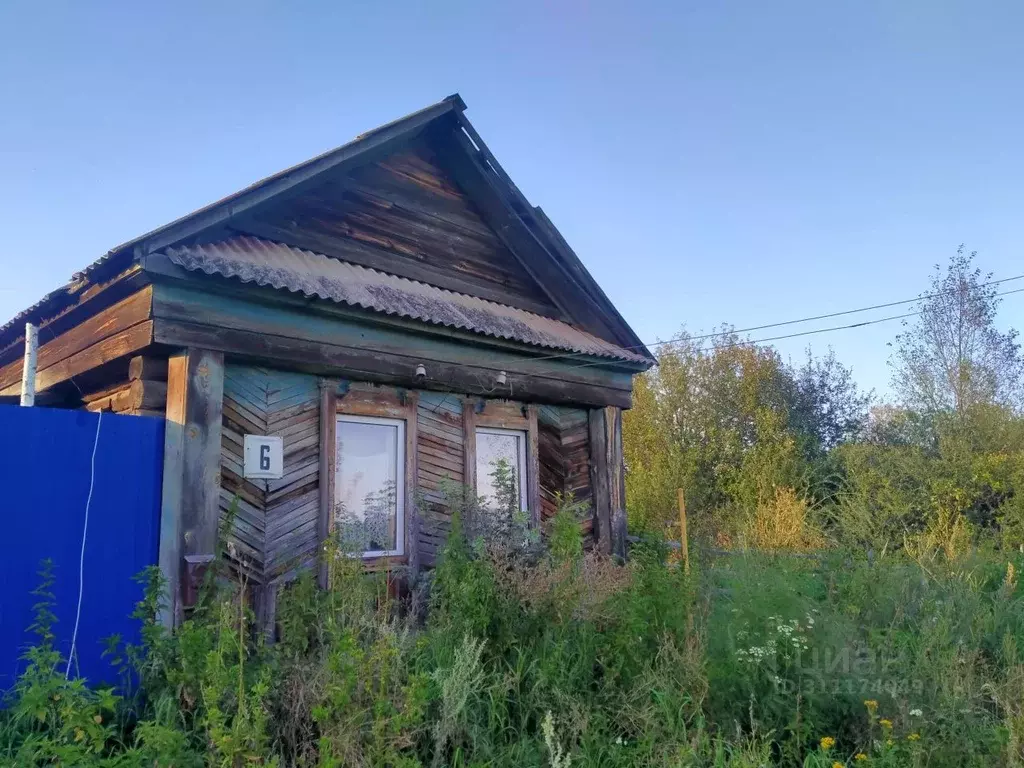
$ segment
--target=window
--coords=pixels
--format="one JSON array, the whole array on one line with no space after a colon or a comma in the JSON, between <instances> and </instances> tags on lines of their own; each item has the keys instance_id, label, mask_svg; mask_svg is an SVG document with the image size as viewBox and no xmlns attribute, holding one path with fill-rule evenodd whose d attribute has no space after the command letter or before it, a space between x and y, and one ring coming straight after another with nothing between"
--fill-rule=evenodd
<instances>
[{"instance_id":1,"label":"window","mask_svg":"<svg viewBox=\"0 0 1024 768\"><path fill-rule=\"evenodd\" d=\"M477 494L482 497L484 505L488 507L500 507L509 501L501 498L502 493L509 493L496 485L495 470L503 460L512 471L514 481L513 492L518 492L518 509L528 511L528 504L526 486L526 453L527 431L481 427L476 430L476 476Z\"/></svg>"},{"instance_id":2,"label":"window","mask_svg":"<svg viewBox=\"0 0 1024 768\"><path fill-rule=\"evenodd\" d=\"M342 545L350 551L361 552L365 556L399 555L403 553L404 535L405 471L405 422L401 420L369 417L339 415L337 419L335 491L335 523Z\"/></svg>"}]
</instances>

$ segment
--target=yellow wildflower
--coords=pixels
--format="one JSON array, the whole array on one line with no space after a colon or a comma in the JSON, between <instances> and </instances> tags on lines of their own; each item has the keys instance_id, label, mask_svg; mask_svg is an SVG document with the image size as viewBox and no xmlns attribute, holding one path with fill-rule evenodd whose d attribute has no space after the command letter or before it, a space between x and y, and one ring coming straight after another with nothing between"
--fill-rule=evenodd
<instances>
[{"instance_id":1,"label":"yellow wildflower","mask_svg":"<svg viewBox=\"0 0 1024 768\"><path fill-rule=\"evenodd\" d=\"M893 746L894 742L892 738L886 740L886 745L889 746Z\"/></svg>"},{"instance_id":2,"label":"yellow wildflower","mask_svg":"<svg viewBox=\"0 0 1024 768\"><path fill-rule=\"evenodd\" d=\"M878 706L877 700L866 700L863 702L868 711L869 715L873 716L877 710Z\"/></svg>"},{"instance_id":3,"label":"yellow wildflower","mask_svg":"<svg viewBox=\"0 0 1024 768\"><path fill-rule=\"evenodd\" d=\"M833 763L831 768L845 768L845 766L841 763L837 761L833 762Z\"/></svg>"},{"instance_id":4,"label":"yellow wildflower","mask_svg":"<svg viewBox=\"0 0 1024 768\"><path fill-rule=\"evenodd\" d=\"M891 720L882 718L879 722L882 728L887 729L891 729L893 725Z\"/></svg>"},{"instance_id":5,"label":"yellow wildflower","mask_svg":"<svg viewBox=\"0 0 1024 768\"><path fill-rule=\"evenodd\" d=\"M858 761L865 761L869 758L868 757L865 753L861 752L860 752L855 755L855 760Z\"/></svg>"},{"instance_id":6,"label":"yellow wildflower","mask_svg":"<svg viewBox=\"0 0 1024 768\"><path fill-rule=\"evenodd\" d=\"M75 742L80 741L84 739L85 735L84 731L80 728L75 728Z\"/></svg>"},{"instance_id":7,"label":"yellow wildflower","mask_svg":"<svg viewBox=\"0 0 1024 768\"><path fill-rule=\"evenodd\" d=\"M820 745L822 749L826 751L832 748L835 744L835 739L830 736L824 736L820 741Z\"/></svg>"},{"instance_id":8,"label":"yellow wildflower","mask_svg":"<svg viewBox=\"0 0 1024 768\"><path fill-rule=\"evenodd\" d=\"M916 733L912 733L907 737L909 741L917 741L921 738L920 734L915 732Z\"/></svg>"}]
</instances>

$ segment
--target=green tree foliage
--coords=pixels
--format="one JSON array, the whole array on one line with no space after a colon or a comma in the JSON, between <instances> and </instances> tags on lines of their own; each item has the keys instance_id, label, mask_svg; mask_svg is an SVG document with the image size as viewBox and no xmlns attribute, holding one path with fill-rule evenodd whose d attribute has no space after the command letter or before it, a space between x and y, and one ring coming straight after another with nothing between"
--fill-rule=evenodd
<instances>
[{"instance_id":1,"label":"green tree foliage","mask_svg":"<svg viewBox=\"0 0 1024 768\"><path fill-rule=\"evenodd\" d=\"M665 347L660 366L637 380L633 409L624 417L628 502L633 527L670 534L676 522L675 489L686 491L692 532L724 546L812 546L822 530L831 541L877 552L951 553L986 542L1015 547L1024 545L1024 418L1021 413L1024 366L1015 331L997 328L998 288L962 247L945 268L937 268L917 306L918 315L896 338L893 356L894 388L902 403L870 406L871 397L857 390L850 371L831 353L818 359L809 354L800 367L785 363L773 349L749 344L726 329L713 346L687 337Z\"/></svg>"},{"instance_id":2,"label":"green tree foliage","mask_svg":"<svg viewBox=\"0 0 1024 768\"><path fill-rule=\"evenodd\" d=\"M905 548L918 553L941 551L950 556L959 548L987 541L1014 547L1024 543L1024 424L1020 410L1024 367L1015 330L1004 332L997 329L998 287L975 264L976 255L961 248L944 269L936 266L928 289L917 304L918 315L896 339L892 359L894 389L903 403L873 408L860 441L849 441L834 451L846 481L834 512L834 534L842 541L882 551Z\"/></svg>"},{"instance_id":3,"label":"green tree foliage","mask_svg":"<svg viewBox=\"0 0 1024 768\"><path fill-rule=\"evenodd\" d=\"M894 370L893 385L905 406L926 415L950 412L965 414L972 406L998 404L1017 408L1021 405L1024 364L1015 330L1002 332L996 328L995 320L1001 300L998 296L999 286L991 282L992 273L984 274L975 264L976 252L966 253L962 245L944 270L937 264L931 277L929 291L922 295L916 309L919 314L896 339L896 348L890 363Z\"/></svg>"},{"instance_id":4,"label":"green tree foliage","mask_svg":"<svg viewBox=\"0 0 1024 768\"><path fill-rule=\"evenodd\" d=\"M857 391L851 375L831 354L818 360L810 355L799 369L786 364L775 350L746 342L725 328L712 347L686 336L662 348L659 366L635 382L633 408L624 416L624 438L631 526L659 530L676 520L676 488L684 488L697 525L730 526L741 514L773 497L777 488L796 488L810 498L821 498L831 493L834 470L828 459L831 447L860 433L868 398Z\"/></svg>"}]
</instances>

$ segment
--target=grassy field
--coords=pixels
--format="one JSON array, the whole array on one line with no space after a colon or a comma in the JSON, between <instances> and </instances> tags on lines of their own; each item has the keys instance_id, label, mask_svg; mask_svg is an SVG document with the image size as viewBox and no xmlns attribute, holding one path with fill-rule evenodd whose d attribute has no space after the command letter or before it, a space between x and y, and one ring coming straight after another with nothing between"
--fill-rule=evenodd
<instances>
[{"instance_id":1,"label":"grassy field","mask_svg":"<svg viewBox=\"0 0 1024 768\"><path fill-rule=\"evenodd\" d=\"M64 679L59 656L52 650L45 590L40 591L39 644L28 655L29 668L11 695L0 728L0 763L15 765L201 766L300 765L334 766L985 766L1021 764L1024 723L1024 609L1017 583L1019 560L980 550L952 560L911 561L902 554L876 558L837 549L807 558L752 552L702 557L698 548L687 576L668 550L639 545L625 568L585 553L569 514L559 516L543 551L534 541L502 548L453 538L429 587L412 601L429 606L425 619L388 598L383 578L367 579L350 558L339 558L328 592L303 579L281 594L279 642L269 647L251 633L252 618L237 599L245 584L226 584L208 594L201 609L172 636L152 621L158 597L156 576L138 615L145 624L143 645L120 653L142 691L126 699Z\"/></svg>"}]
</instances>

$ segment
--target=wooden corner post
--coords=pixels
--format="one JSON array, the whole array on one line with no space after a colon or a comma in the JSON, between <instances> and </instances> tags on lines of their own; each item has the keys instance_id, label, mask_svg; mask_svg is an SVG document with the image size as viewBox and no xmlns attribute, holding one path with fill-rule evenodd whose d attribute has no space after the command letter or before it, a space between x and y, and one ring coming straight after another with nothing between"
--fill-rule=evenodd
<instances>
[{"instance_id":1,"label":"wooden corner post","mask_svg":"<svg viewBox=\"0 0 1024 768\"><path fill-rule=\"evenodd\" d=\"M320 421L319 442L320 448L318 478L319 487L318 536L319 561L318 572L318 582L321 588L326 589L329 581L329 563L327 557L327 541L331 534L333 520L336 456L337 391L338 382L332 379L320 379Z\"/></svg>"},{"instance_id":2,"label":"wooden corner post","mask_svg":"<svg viewBox=\"0 0 1024 768\"><path fill-rule=\"evenodd\" d=\"M193 597L207 567L216 554L219 519L221 432L224 379L224 358L223 353L191 348L170 356L168 369L164 462L159 552L159 565L169 587L168 602L162 619L167 626L180 621L183 610Z\"/></svg>"},{"instance_id":3,"label":"wooden corner post","mask_svg":"<svg viewBox=\"0 0 1024 768\"><path fill-rule=\"evenodd\" d=\"M601 409L592 409L589 414L589 428L591 463L591 480L593 496L594 518L598 548L601 552L625 559L626 551L625 472L622 442L622 417L620 407L609 406Z\"/></svg>"}]
</instances>

